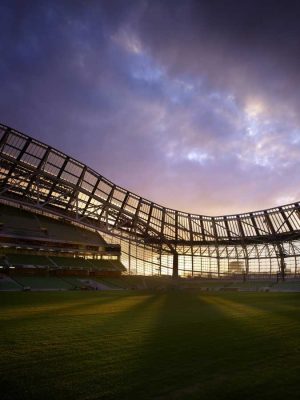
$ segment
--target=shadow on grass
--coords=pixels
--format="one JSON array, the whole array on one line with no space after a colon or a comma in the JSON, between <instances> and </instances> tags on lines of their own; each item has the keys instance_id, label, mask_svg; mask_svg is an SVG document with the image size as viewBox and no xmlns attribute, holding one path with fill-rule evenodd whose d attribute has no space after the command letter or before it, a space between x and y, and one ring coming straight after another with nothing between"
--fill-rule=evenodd
<instances>
[{"instance_id":1,"label":"shadow on grass","mask_svg":"<svg viewBox=\"0 0 300 400\"><path fill-rule=\"evenodd\" d=\"M246 294L242 293L237 298L233 298L236 303L243 305L249 305L250 302L252 308L258 309L262 311L265 315L270 314L273 320L278 320L281 324L284 320L284 322L289 323L293 322L300 323L300 293L263 293L252 295L254 294Z\"/></svg>"},{"instance_id":2,"label":"shadow on grass","mask_svg":"<svg viewBox=\"0 0 300 400\"><path fill-rule=\"evenodd\" d=\"M280 333L280 320L275 330L271 323L276 306L272 305L269 310L261 310L248 295L249 301L241 294L201 294L194 292L168 292L163 294L131 293L105 298L104 304L97 304L97 299L89 299L90 303L68 305L58 318L39 319L45 324L34 336L37 343L31 343L31 334L38 328L39 320L35 320L31 331L18 332L18 340L24 339L24 351L16 354L2 376L5 380L2 386L3 399L21 398L26 399L157 399L271 399L278 399L287 396L296 399L299 391L299 366L296 342L298 335L292 328ZM48 334L52 328L53 336Z\"/></svg>"},{"instance_id":3,"label":"shadow on grass","mask_svg":"<svg viewBox=\"0 0 300 400\"><path fill-rule=\"evenodd\" d=\"M136 380L134 374L128 374L127 380L134 382L129 390L123 394L122 398L167 399L197 399L201 398L218 399L228 398L233 399L258 399L281 398L285 393L296 399L299 387L296 369L298 364L297 355L293 352L296 336L292 339L285 337L289 342L282 342L283 337L271 328L265 325L264 312L250 305L242 305L222 295L187 293L167 293L156 318L156 325L152 327L151 337L142 345L140 363L136 366L135 371L140 371ZM286 368L282 368L283 359L286 363Z\"/></svg>"},{"instance_id":4,"label":"shadow on grass","mask_svg":"<svg viewBox=\"0 0 300 400\"><path fill-rule=\"evenodd\" d=\"M85 398L88 392L91 399L91 393L95 393L95 398L99 398L106 393L114 392L117 386L121 362L125 363L129 355L135 352L136 344L139 339L139 331L147 319L147 310L155 301L155 296L147 294L134 294L134 295L115 297L105 300L107 312L103 313L103 304L95 306L96 298L91 303L93 307L99 307L98 313L79 314L77 309L70 324L68 314L66 323L61 317L58 324L56 317L36 320L33 328L27 332L20 332L16 340L18 347L14 346L13 353L1 354L11 357L11 362L6 362L3 369L2 382L1 386L4 399L13 399L17 398L28 399L50 399ZM34 329L38 327L38 322L42 322L46 325L34 333ZM121 350L124 345L124 338L126 350L123 354ZM49 333L49 329L53 329L53 336ZM89 307L88 303L79 307ZM126 338L126 334L129 329L130 335ZM144 322L138 322L141 316ZM65 309L70 312L70 306ZM34 337L34 342L29 341Z\"/></svg>"},{"instance_id":5,"label":"shadow on grass","mask_svg":"<svg viewBox=\"0 0 300 400\"><path fill-rule=\"evenodd\" d=\"M73 311L80 314L81 310L86 310L86 314L90 313L91 306L96 306L97 310L101 313L101 308L107 304L110 305L115 302L124 302L124 297L114 293L107 295L106 292L104 296L101 292L93 293L95 292L90 293L79 293L75 298L68 296L74 293L67 293L57 301L49 303L49 293L45 295L48 300L47 302L41 304L33 298L29 299L27 298L33 293L25 294L27 303L21 307L20 304L12 306L2 306L0 322L8 322L15 319L21 322L30 321L36 318L52 318L61 315L64 317L68 316L68 312L72 316ZM62 294L55 294L59 296ZM28 300L32 300L29 303ZM88 299L86 296L88 294Z\"/></svg>"}]
</instances>

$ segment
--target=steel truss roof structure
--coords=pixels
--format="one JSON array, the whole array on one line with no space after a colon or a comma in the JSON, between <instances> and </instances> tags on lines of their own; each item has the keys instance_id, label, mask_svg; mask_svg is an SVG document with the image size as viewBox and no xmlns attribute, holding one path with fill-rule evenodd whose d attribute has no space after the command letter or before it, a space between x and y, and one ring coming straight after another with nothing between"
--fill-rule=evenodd
<instances>
[{"instance_id":1,"label":"steel truss roof structure","mask_svg":"<svg viewBox=\"0 0 300 400\"><path fill-rule=\"evenodd\" d=\"M95 229L125 244L129 269L132 257L152 265L156 265L156 270L170 272L175 276L187 271L194 275L205 273L221 275L226 273L222 260L227 260L227 273L231 272L228 264L243 261L243 269L245 273L251 272L251 260L269 260L270 272L280 269L283 274L288 257L293 257L292 269L297 273L297 262L300 255L300 202L264 210L240 214L214 217L187 213L164 207L141 197L116 185L87 166L57 150L9 127L0 124L0 151L1 169L0 200L16 203L33 210L37 210L56 215ZM261 272L261 268L254 267L253 272ZM141 268L136 268L137 272L141 273ZM189 264L189 268L185 268L185 263Z\"/></svg>"}]
</instances>

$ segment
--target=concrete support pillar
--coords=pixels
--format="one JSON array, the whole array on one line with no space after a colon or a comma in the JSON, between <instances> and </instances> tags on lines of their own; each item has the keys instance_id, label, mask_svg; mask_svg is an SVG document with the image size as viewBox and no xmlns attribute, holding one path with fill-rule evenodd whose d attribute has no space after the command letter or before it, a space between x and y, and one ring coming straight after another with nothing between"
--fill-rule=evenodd
<instances>
[{"instance_id":1,"label":"concrete support pillar","mask_svg":"<svg viewBox=\"0 0 300 400\"><path fill-rule=\"evenodd\" d=\"M178 276L178 253L174 253L173 256L173 275L172 273L173 278L177 278Z\"/></svg>"}]
</instances>

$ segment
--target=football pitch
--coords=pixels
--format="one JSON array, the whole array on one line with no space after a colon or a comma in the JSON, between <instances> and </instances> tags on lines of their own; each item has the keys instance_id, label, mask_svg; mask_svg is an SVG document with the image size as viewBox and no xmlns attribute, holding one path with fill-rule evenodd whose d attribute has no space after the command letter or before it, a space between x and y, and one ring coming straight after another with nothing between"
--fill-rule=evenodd
<instances>
[{"instance_id":1,"label":"football pitch","mask_svg":"<svg viewBox=\"0 0 300 400\"><path fill-rule=\"evenodd\" d=\"M1 331L0 354L0 399L225 399L297 399L300 391L300 293L203 293L199 291L178 291L162 293L119 291L115 292L42 292L0 293L0 325Z\"/></svg>"}]
</instances>

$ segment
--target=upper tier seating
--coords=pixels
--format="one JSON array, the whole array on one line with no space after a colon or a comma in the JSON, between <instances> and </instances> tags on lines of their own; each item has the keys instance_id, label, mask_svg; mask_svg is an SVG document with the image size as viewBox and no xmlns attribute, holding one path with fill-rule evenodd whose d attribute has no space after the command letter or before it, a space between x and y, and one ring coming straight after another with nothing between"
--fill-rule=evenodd
<instances>
[{"instance_id":1,"label":"upper tier seating","mask_svg":"<svg viewBox=\"0 0 300 400\"><path fill-rule=\"evenodd\" d=\"M12 235L39 238L50 239L56 241L61 241L86 244L99 246L105 244L104 240L98 233L81 228L65 221L52 218L41 215L35 214L25 210L5 205L0 204L0 232Z\"/></svg>"},{"instance_id":2,"label":"upper tier seating","mask_svg":"<svg viewBox=\"0 0 300 400\"><path fill-rule=\"evenodd\" d=\"M45 237L45 233L40 229L40 225L37 219L34 214L28 212L21 209L4 205L0 205L0 217L1 231L5 233L20 236Z\"/></svg>"}]
</instances>

